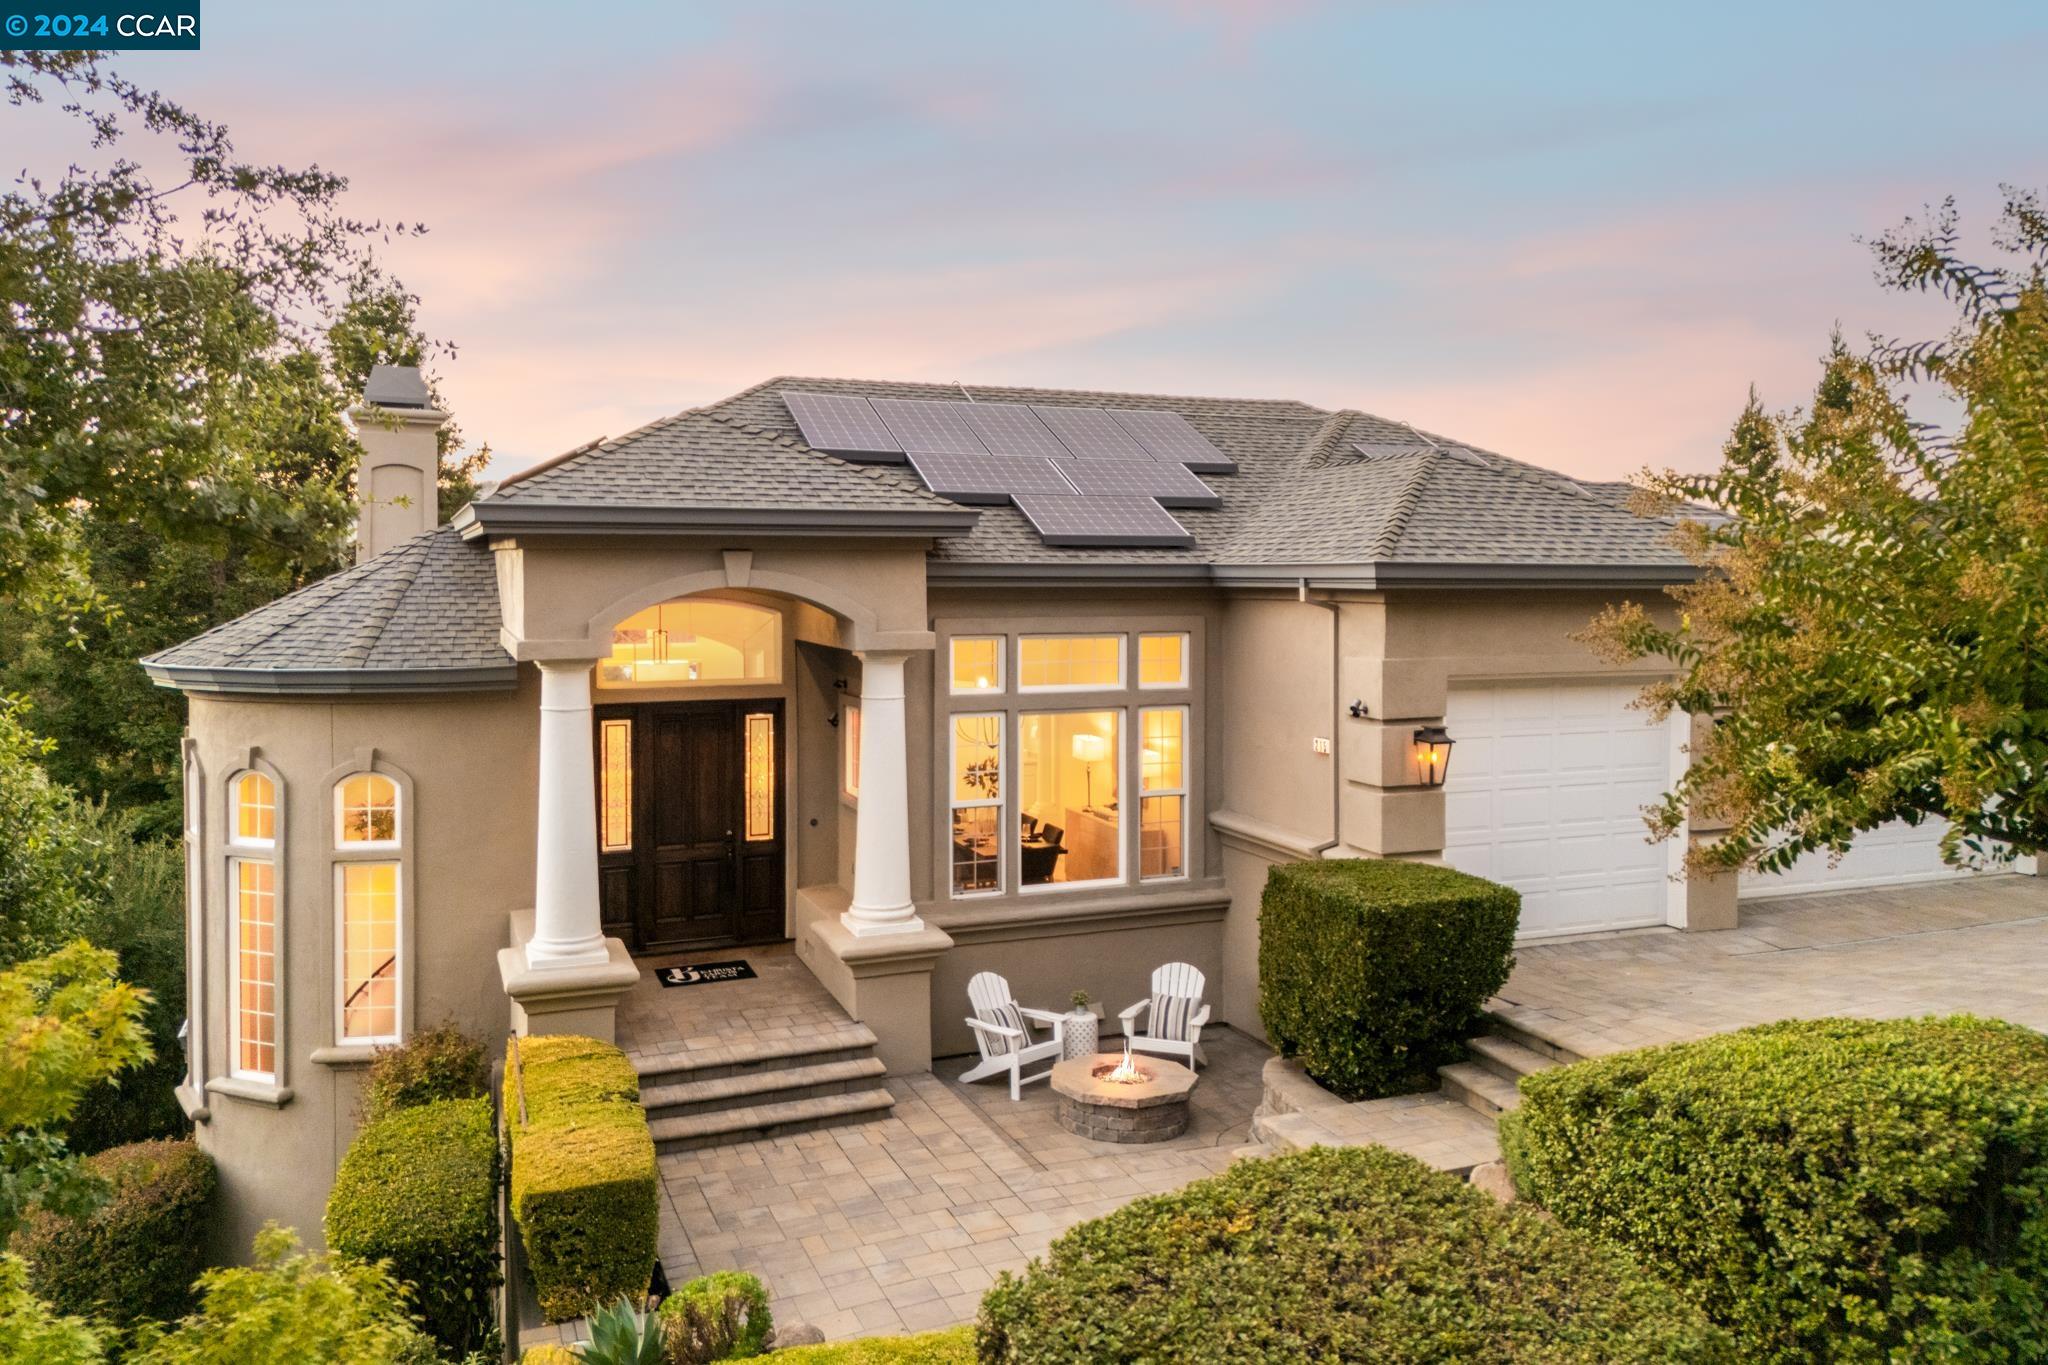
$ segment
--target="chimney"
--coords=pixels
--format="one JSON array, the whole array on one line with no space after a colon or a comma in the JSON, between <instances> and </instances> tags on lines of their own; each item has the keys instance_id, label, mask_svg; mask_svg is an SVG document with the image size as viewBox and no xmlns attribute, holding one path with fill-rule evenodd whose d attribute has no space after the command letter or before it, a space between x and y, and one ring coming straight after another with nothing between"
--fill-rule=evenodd
<instances>
[{"instance_id":1,"label":"chimney","mask_svg":"<svg viewBox=\"0 0 2048 1365\"><path fill-rule=\"evenodd\" d=\"M435 408L419 368L376 364L367 379L363 402L350 412L363 453L358 475L357 563L435 527L439 522L437 483L439 464L437 434L450 415Z\"/></svg>"}]
</instances>

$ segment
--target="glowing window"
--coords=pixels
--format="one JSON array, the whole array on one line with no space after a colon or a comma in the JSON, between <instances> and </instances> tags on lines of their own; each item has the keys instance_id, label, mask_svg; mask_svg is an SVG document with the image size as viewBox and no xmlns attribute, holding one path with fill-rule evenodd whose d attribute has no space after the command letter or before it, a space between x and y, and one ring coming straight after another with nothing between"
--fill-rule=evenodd
<instances>
[{"instance_id":1,"label":"glowing window","mask_svg":"<svg viewBox=\"0 0 2048 1365\"><path fill-rule=\"evenodd\" d=\"M398 787L389 777L373 773L359 773L337 783L337 842L344 845L371 847L396 845L398 841Z\"/></svg>"},{"instance_id":2,"label":"glowing window","mask_svg":"<svg viewBox=\"0 0 2048 1365\"><path fill-rule=\"evenodd\" d=\"M250 1079L274 1082L277 1068L277 926L274 864L264 859L237 859L229 863L235 892L235 1075Z\"/></svg>"},{"instance_id":3,"label":"glowing window","mask_svg":"<svg viewBox=\"0 0 2048 1365\"><path fill-rule=\"evenodd\" d=\"M1185 633L1145 634L1139 636L1139 684L1141 688L1176 688L1186 686L1188 637Z\"/></svg>"},{"instance_id":4,"label":"glowing window","mask_svg":"<svg viewBox=\"0 0 2048 1365\"><path fill-rule=\"evenodd\" d=\"M778 682L781 677L781 615L776 611L746 604L704 599L686 599L650 607L626 619L613 630L611 655L598 663L599 685L610 687L651 688L751 682Z\"/></svg>"},{"instance_id":5,"label":"glowing window","mask_svg":"<svg viewBox=\"0 0 2048 1365\"><path fill-rule=\"evenodd\" d=\"M1019 686L1024 690L1072 690L1121 687L1123 674L1123 636L1117 635L1024 637L1020 642Z\"/></svg>"},{"instance_id":6,"label":"glowing window","mask_svg":"<svg viewBox=\"0 0 2048 1365\"><path fill-rule=\"evenodd\" d=\"M1113 881L1124 876L1120 814L1122 710L1026 714L1019 717L1017 775L1021 881L1024 886Z\"/></svg>"},{"instance_id":7,"label":"glowing window","mask_svg":"<svg viewBox=\"0 0 2048 1365\"><path fill-rule=\"evenodd\" d=\"M744 839L748 841L770 841L775 837L776 821L775 754L774 715L766 712L746 714L744 725L745 757L744 792Z\"/></svg>"},{"instance_id":8,"label":"glowing window","mask_svg":"<svg viewBox=\"0 0 2048 1365\"><path fill-rule=\"evenodd\" d=\"M632 818L632 723L630 719L608 719L600 722L601 849L606 852L631 850L633 841Z\"/></svg>"},{"instance_id":9,"label":"glowing window","mask_svg":"<svg viewBox=\"0 0 2048 1365\"><path fill-rule=\"evenodd\" d=\"M242 774L235 781L232 788L234 809L230 825L233 842L254 845L274 844L276 823L276 796L275 785L271 778L260 772L250 771Z\"/></svg>"},{"instance_id":10,"label":"glowing window","mask_svg":"<svg viewBox=\"0 0 2048 1365\"><path fill-rule=\"evenodd\" d=\"M1000 692L1003 688L1003 651L1001 639L992 637L956 637L950 641L952 678L951 689L954 694L968 694L982 692Z\"/></svg>"},{"instance_id":11,"label":"glowing window","mask_svg":"<svg viewBox=\"0 0 2048 1365\"><path fill-rule=\"evenodd\" d=\"M1141 734L1140 775L1140 878L1180 877L1185 873L1186 773L1185 748L1186 709L1176 708L1148 708L1140 712Z\"/></svg>"},{"instance_id":12,"label":"glowing window","mask_svg":"<svg viewBox=\"0 0 2048 1365\"><path fill-rule=\"evenodd\" d=\"M842 757L842 792L846 797L858 800L860 789L861 709L857 704L849 704L842 709L843 752Z\"/></svg>"},{"instance_id":13,"label":"glowing window","mask_svg":"<svg viewBox=\"0 0 2048 1365\"><path fill-rule=\"evenodd\" d=\"M400 868L396 862L350 862L337 866L341 923L340 960L340 1031L342 1039L358 1043L397 1042L399 1031L400 941Z\"/></svg>"},{"instance_id":14,"label":"glowing window","mask_svg":"<svg viewBox=\"0 0 2048 1365\"><path fill-rule=\"evenodd\" d=\"M994 714L953 716L951 741L952 891L955 897L998 892L1002 889L1002 853L1000 845L1000 817L1003 794L1001 765L1003 716Z\"/></svg>"}]
</instances>

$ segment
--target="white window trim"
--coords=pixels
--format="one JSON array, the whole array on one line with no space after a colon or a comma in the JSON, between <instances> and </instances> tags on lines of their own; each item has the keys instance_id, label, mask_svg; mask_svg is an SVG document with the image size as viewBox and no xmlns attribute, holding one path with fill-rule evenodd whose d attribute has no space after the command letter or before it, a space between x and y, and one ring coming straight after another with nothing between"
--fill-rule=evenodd
<instances>
[{"instance_id":1,"label":"white window trim","mask_svg":"<svg viewBox=\"0 0 2048 1365\"><path fill-rule=\"evenodd\" d=\"M267 852L275 852L281 819L281 800L279 784L274 776L257 768L245 767L235 772L228 782L227 843L230 848ZM267 839L245 837L241 835L241 789L245 779L252 776L261 777L271 784L272 837Z\"/></svg>"},{"instance_id":2,"label":"white window trim","mask_svg":"<svg viewBox=\"0 0 2048 1365\"><path fill-rule=\"evenodd\" d=\"M1141 885L1188 880L1191 861L1188 846L1191 802L1189 796L1191 706L1184 704L1139 707L1137 712L1136 739L1139 769L1135 808L1138 815L1137 837L1139 857L1137 880ZM1144 800L1155 797L1177 797L1180 801L1180 871L1146 876L1143 868ZM1177 712L1180 717L1180 783L1177 787L1148 789L1144 785L1145 715L1150 712Z\"/></svg>"},{"instance_id":3,"label":"white window trim","mask_svg":"<svg viewBox=\"0 0 2048 1365\"><path fill-rule=\"evenodd\" d=\"M338 851L350 853L363 852L396 851L402 848L405 810L403 785L388 775L368 768L349 773L332 784L334 825L333 840ZM393 793L392 809L394 837L388 840L350 840L345 837L345 788L347 783L359 777L377 778L389 783Z\"/></svg>"},{"instance_id":4,"label":"white window trim","mask_svg":"<svg viewBox=\"0 0 2048 1365\"><path fill-rule=\"evenodd\" d=\"M1035 632L1017 635L1017 692L1021 695L1035 696L1097 692L1104 693L1118 693L1128 691L1130 636L1128 631L1079 630L1054 632ZM1025 684L1022 654L1025 641L1036 639L1097 639L1114 638L1117 648L1117 671L1114 680L1105 683Z\"/></svg>"},{"instance_id":5,"label":"white window trim","mask_svg":"<svg viewBox=\"0 0 2048 1365\"><path fill-rule=\"evenodd\" d=\"M275 857L255 857L233 852L227 861L230 904L231 972L229 1075L235 1079L274 1087L280 1083L283 1049L284 1006L281 952L284 926ZM242 927L240 869L244 863L265 864L271 868L271 905L273 945L270 957L271 964L273 1068L266 1073L241 1066L242 1020ZM268 852L253 842L234 845L249 852Z\"/></svg>"},{"instance_id":6,"label":"white window trim","mask_svg":"<svg viewBox=\"0 0 2048 1365\"><path fill-rule=\"evenodd\" d=\"M948 768L946 838L949 852L947 886L950 900L974 900L1003 895L1007 886L1008 870L1012 862L1009 852L1012 837L1019 837L1002 814L1008 807L1011 776L1007 741L1008 717L1001 709L987 712L967 711L948 713ZM997 861L995 884L988 890L960 891L953 883L950 851L954 825L954 812L966 809L994 809L996 813L995 829ZM963 720L994 720L996 727L997 793L994 798L960 800L956 798L959 764L960 724Z\"/></svg>"},{"instance_id":7,"label":"white window trim","mask_svg":"<svg viewBox=\"0 0 2048 1365\"><path fill-rule=\"evenodd\" d=\"M1136 655L1137 659L1137 688L1141 691L1187 691L1190 686L1190 633L1186 631L1139 631L1137 635ZM1178 643L1180 660L1178 680L1170 683L1146 683L1143 678L1143 641L1149 638L1175 638Z\"/></svg>"},{"instance_id":8,"label":"white window trim","mask_svg":"<svg viewBox=\"0 0 2048 1365\"><path fill-rule=\"evenodd\" d=\"M1116 789L1119 799L1116 836L1117 868L1115 876L1084 881L1052 881L1029 885L1022 881L1021 863L1022 819L1013 820L1005 844L1015 839L1020 849L1016 862L1019 869L1018 894L1033 896L1132 885L1129 866L1130 831L1124 820L1131 803L1126 798L1127 763L1126 757L1132 708L1126 705L1080 706L1052 709L1019 707L1014 713L1019 732L1018 753L1022 752L1021 727L1028 716L1081 715L1111 712L1117 715L1118 737L1112 748L1117 770Z\"/></svg>"},{"instance_id":9,"label":"white window trim","mask_svg":"<svg viewBox=\"0 0 2048 1365\"><path fill-rule=\"evenodd\" d=\"M334 1034L338 1048L368 1048L398 1044L404 1035L407 964L406 943L406 880L403 860L396 858L345 858L334 861L335 957ZM388 1035L353 1037L346 1033L347 975L346 950L346 871L352 866L388 866L394 869L393 1019L398 1031ZM347 846L352 851L370 846L359 844ZM388 846L395 849L399 844L395 840Z\"/></svg>"},{"instance_id":10,"label":"white window trim","mask_svg":"<svg viewBox=\"0 0 2048 1365\"><path fill-rule=\"evenodd\" d=\"M949 637L946 660L949 695L972 697L999 696L1007 690L1008 638L1000 634L975 634L969 633ZM994 674L991 685L987 687L962 687L957 684L957 667L953 652L961 641L989 642L993 644Z\"/></svg>"}]
</instances>

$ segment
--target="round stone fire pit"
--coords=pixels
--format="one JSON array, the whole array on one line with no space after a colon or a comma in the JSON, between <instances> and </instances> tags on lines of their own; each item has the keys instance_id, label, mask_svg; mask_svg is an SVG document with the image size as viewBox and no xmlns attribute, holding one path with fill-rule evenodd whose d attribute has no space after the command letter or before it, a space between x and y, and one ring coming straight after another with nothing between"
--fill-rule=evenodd
<instances>
[{"instance_id":1,"label":"round stone fire pit","mask_svg":"<svg viewBox=\"0 0 2048 1365\"><path fill-rule=\"evenodd\" d=\"M1184 1133L1189 1121L1189 1097L1198 1079L1192 1070L1172 1060L1140 1054L1132 1058L1140 1078L1130 1081L1109 1079L1124 1060L1123 1054L1101 1053L1062 1061L1052 1068L1050 1084L1058 1096L1057 1117L1063 1129L1082 1137L1125 1145L1165 1141Z\"/></svg>"}]
</instances>

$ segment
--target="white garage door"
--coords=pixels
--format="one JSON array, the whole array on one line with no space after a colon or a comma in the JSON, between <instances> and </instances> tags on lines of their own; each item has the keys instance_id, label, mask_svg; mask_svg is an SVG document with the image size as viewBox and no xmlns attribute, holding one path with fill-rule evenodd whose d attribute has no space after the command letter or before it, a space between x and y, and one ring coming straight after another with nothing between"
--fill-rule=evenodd
<instances>
[{"instance_id":1,"label":"white garage door","mask_svg":"<svg viewBox=\"0 0 2048 1365\"><path fill-rule=\"evenodd\" d=\"M1839 864L1830 868L1826 852L1808 854L1780 874L1743 873L1740 880L1740 893L1745 899L1943 880L1974 875L1969 869L1952 868L1941 861L1938 844L1948 827L1946 821L1931 819L1914 828L1900 821L1859 835Z\"/></svg>"},{"instance_id":2,"label":"white garage door","mask_svg":"<svg viewBox=\"0 0 2048 1365\"><path fill-rule=\"evenodd\" d=\"M1523 894L1521 933L1535 937L1664 924L1669 896L1670 845L1649 843L1641 811L1668 790L1674 758L1671 730L1628 705L1641 693L1638 684L1453 685L1445 723L1455 743L1446 784L1446 861L1455 868L1511 885Z\"/></svg>"}]
</instances>

